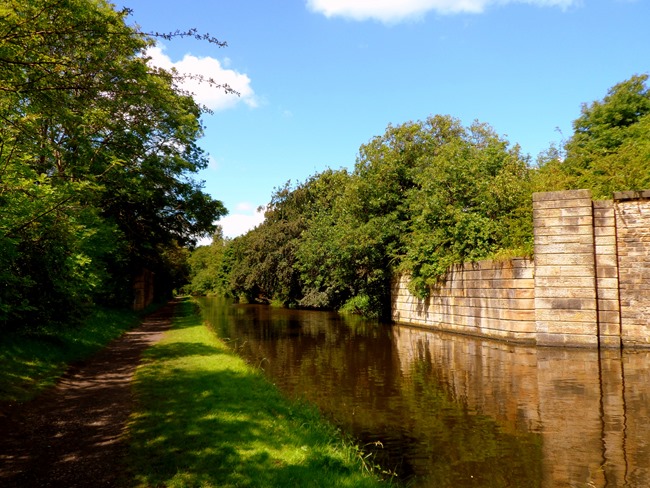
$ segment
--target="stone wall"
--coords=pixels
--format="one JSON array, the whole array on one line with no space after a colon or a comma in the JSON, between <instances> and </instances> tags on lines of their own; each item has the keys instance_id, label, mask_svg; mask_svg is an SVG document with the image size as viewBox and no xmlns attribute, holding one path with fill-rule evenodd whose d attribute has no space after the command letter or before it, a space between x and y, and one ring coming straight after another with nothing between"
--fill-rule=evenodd
<instances>
[{"instance_id":1,"label":"stone wall","mask_svg":"<svg viewBox=\"0 0 650 488\"><path fill-rule=\"evenodd\" d=\"M650 203L650 191L643 192L625 192L615 194L618 259L618 271L620 302L621 328L621 337L624 345L650 346Z\"/></svg>"},{"instance_id":2,"label":"stone wall","mask_svg":"<svg viewBox=\"0 0 650 488\"><path fill-rule=\"evenodd\" d=\"M535 317L534 270L533 262L524 258L501 262L485 261L454 267L448 274L444 282L432 289L429 297L424 301L413 296L408 290L408 276L403 276L393 284L392 297L393 321L424 326L433 326L439 329L460 333L485 336L524 342L534 343L536 339Z\"/></svg>"},{"instance_id":3,"label":"stone wall","mask_svg":"<svg viewBox=\"0 0 650 488\"><path fill-rule=\"evenodd\" d=\"M598 346L593 216L591 193L585 190L571 192L537 193L533 195L535 250L535 300L537 335L537 343L541 345Z\"/></svg>"},{"instance_id":4,"label":"stone wall","mask_svg":"<svg viewBox=\"0 0 650 488\"><path fill-rule=\"evenodd\" d=\"M600 344L607 347L621 347L621 330L619 290L616 229L615 213L616 209L613 201L593 201L594 221L595 273L597 300L597 321L599 329Z\"/></svg>"},{"instance_id":5,"label":"stone wall","mask_svg":"<svg viewBox=\"0 0 650 488\"><path fill-rule=\"evenodd\" d=\"M533 195L535 254L534 262L523 259L501 262L486 261L454 267L426 300L421 300L408 293L408 276L402 276L394 282L392 293L392 319L397 322L456 332L547 346L590 347L618 348L622 346L650 347L650 191L616 193L612 201L593 201L589 190L539 193Z\"/></svg>"}]
</instances>

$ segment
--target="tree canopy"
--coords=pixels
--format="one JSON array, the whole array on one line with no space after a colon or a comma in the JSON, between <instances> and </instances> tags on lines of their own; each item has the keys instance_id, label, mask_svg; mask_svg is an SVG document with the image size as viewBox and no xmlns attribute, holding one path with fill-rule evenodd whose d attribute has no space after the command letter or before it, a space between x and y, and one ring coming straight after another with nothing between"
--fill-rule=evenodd
<instances>
[{"instance_id":1,"label":"tree canopy","mask_svg":"<svg viewBox=\"0 0 650 488\"><path fill-rule=\"evenodd\" d=\"M650 89L647 85L648 74L634 76L610 88L603 99L582 106L581 115L573 123L574 133L565 146L564 155L556 155L544 163L550 167L542 168L542 172L555 171L560 178L555 179L567 187L591 189L597 198L611 198L613 192L627 190L642 190L650 187Z\"/></svg>"},{"instance_id":2,"label":"tree canopy","mask_svg":"<svg viewBox=\"0 0 650 488\"><path fill-rule=\"evenodd\" d=\"M411 276L411 290L422 298L453 265L481 259L533 255L532 192L589 188L597 198L611 198L612 191L650 189L650 91L646 86L648 75L637 75L611 88L603 100L583 105L580 117L574 123L574 135L561 147L550 146L534 167L518 146L510 144L485 123L476 122L467 127L451 116L435 115L424 120L388 126L385 133L361 145L353 171L328 169L300 183L279 188L272 197L263 225L217 248L220 258L209 265L219 270L219 292L248 300L274 301L286 305L352 310L375 316L385 315L390 304L390 283L395 273L405 272ZM204 282L199 267L192 272L196 281L189 286L198 292ZM205 260L205 250L196 252Z\"/></svg>"},{"instance_id":3,"label":"tree canopy","mask_svg":"<svg viewBox=\"0 0 650 488\"><path fill-rule=\"evenodd\" d=\"M271 301L291 306L341 308L377 316L387 313L391 280L395 272L407 272L412 278L411 289L421 297L452 265L504 254L532 255L532 191L590 188L597 197L610 197L613 191L650 188L650 92L647 75L637 75L612 87L602 100L583 105L572 135L561 148L550 147L533 168L527 157L483 122L465 126L451 116L438 115L393 126L361 146L353 170L327 170L300 183L286 185L273 193L262 224L242 237L227 241L217 231L212 245L187 256L197 237L215 234L215 221L227 212L221 203L207 194L193 175L208 164L198 141L203 134L202 107L180 87L184 75L150 66L146 53L158 38L191 35L223 47L224 43L193 31L148 35L127 23L129 9L117 10L105 0L6 0L0 7L0 326L17 328L45 321L67 321L93 303L129 304L133 277L144 268L154 272L159 295L181 285L190 273L194 292L218 292L249 300ZM232 93L228 86L204 81Z\"/></svg>"},{"instance_id":4,"label":"tree canopy","mask_svg":"<svg viewBox=\"0 0 650 488\"><path fill-rule=\"evenodd\" d=\"M7 0L0 8L0 324L14 325L43 320L63 320L95 300L127 304L131 299L131 279L143 266L156 272L161 293L173 285L168 267L171 249L193 244L197 237L213 233L215 220L226 212L222 204L202 191L202 184L191 176L207 165L207 158L197 143L202 134L201 109L190 95L179 89L179 74L152 67L147 63L146 51L156 40L127 24L128 10L118 11L104 0Z\"/></svg>"},{"instance_id":5,"label":"tree canopy","mask_svg":"<svg viewBox=\"0 0 650 488\"><path fill-rule=\"evenodd\" d=\"M295 306L337 308L378 316L388 313L390 284L393 271L404 270L412 274L415 290L421 293L454 263L487 257L505 248L529 249L531 240L532 214L527 205L530 195L529 168L519 149L500 139L489 126L477 123L467 129L450 116L435 116L425 120L387 127L386 133L361 146L354 172L327 170L297 185L288 184L273 195L263 225L228 244L233 251L226 260L229 268L229 294L248 299L263 299Z\"/></svg>"}]
</instances>

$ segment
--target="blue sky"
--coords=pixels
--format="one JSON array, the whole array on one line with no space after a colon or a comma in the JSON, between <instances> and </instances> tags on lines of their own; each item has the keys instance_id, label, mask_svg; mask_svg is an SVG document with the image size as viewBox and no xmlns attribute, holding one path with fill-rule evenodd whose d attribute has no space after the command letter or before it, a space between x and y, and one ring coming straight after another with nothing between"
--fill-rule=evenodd
<instances>
[{"instance_id":1,"label":"blue sky","mask_svg":"<svg viewBox=\"0 0 650 488\"><path fill-rule=\"evenodd\" d=\"M207 192L224 203L231 213L221 223L227 236L234 237L261 221L254 209L268 202L274 190L289 180L299 182L328 168L353 167L359 147L384 132L388 124L396 125L438 114L450 114L469 126L475 119L489 124L501 135L535 159L540 152L572 134L572 121L580 115L581 104L602 99L613 85L633 75L650 72L650 4L645 0L277 0L119 0L115 5L133 8L130 22L139 24L142 30L163 32L194 27L228 42L226 49L189 39L166 42L150 54L157 64L206 75L231 84L242 96L226 96L204 86L190 87L199 100L214 109L214 114L204 116L205 135L200 144L210 154L211 166L200 174Z\"/></svg>"}]
</instances>

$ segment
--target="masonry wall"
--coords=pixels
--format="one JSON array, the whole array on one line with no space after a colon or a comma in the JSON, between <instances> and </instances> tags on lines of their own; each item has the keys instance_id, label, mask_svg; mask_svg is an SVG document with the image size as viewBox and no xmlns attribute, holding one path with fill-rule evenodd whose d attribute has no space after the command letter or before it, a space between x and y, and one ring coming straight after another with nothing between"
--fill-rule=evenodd
<instances>
[{"instance_id":1,"label":"masonry wall","mask_svg":"<svg viewBox=\"0 0 650 488\"><path fill-rule=\"evenodd\" d=\"M612 201L593 201L589 190L539 193L533 195L535 251L534 262L523 259L501 262L486 261L453 267L439 286L432 288L429 298L421 301L408 292L408 276L403 276L394 282L392 293L392 319L397 322L462 333L546 346L619 348L624 347L650 347L650 191L616 193Z\"/></svg>"},{"instance_id":2,"label":"masonry wall","mask_svg":"<svg viewBox=\"0 0 650 488\"><path fill-rule=\"evenodd\" d=\"M621 338L624 346L650 346L650 191L642 192L624 192L615 194L617 240L621 325Z\"/></svg>"},{"instance_id":3,"label":"masonry wall","mask_svg":"<svg viewBox=\"0 0 650 488\"><path fill-rule=\"evenodd\" d=\"M584 190L579 191L539 193L533 195L535 249L535 299L537 344L542 345L581 346L598 346L593 219L591 192Z\"/></svg>"},{"instance_id":4,"label":"masonry wall","mask_svg":"<svg viewBox=\"0 0 650 488\"><path fill-rule=\"evenodd\" d=\"M621 348L621 328L619 290L615 206L613 201L593 201L594 223L595 275L597 299L597 320L600 343L603 347Z\"/></svg>"},{"instance_id":5,"label":"masonry wall","mask_svg":"<svg viewBox=\"0 0 650 488\"><path fill-rule=\"evenodd\" d=\"M532 261L524 259L515 259L505 262L485 261L454 267L439 286L432 289L429 297L424 301L413 296L408 290L409 276L403 276L393 284L392 297L392 318L395 322L406 323L466 334L491 337L526 343L534 343L536 338L534 281L534 267Z\"/></svg>"}]
</instances>

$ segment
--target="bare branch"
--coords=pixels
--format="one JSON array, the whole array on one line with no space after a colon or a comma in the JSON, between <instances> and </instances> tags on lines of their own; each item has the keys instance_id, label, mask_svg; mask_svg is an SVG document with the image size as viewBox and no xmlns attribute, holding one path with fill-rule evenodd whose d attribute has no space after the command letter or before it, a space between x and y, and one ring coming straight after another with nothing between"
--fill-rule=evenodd
<instances>
[{"instance_id":1,"label":"bare branch","mask_svg":"<svg viewBox=\"0 0 650 488\"><path fill-rule=\"evenodd\" d=\"M227 47L227 42L218 40L217 38L212 36L208 33L200 34L196 28L194 28L184 31L178 30L168 33L152 32L145 34L155 38L159 38L167 40L171 40L174 38L180 38L191 37L201 41L206 41L219 47Z\"/></svg>"}]
</instances>

